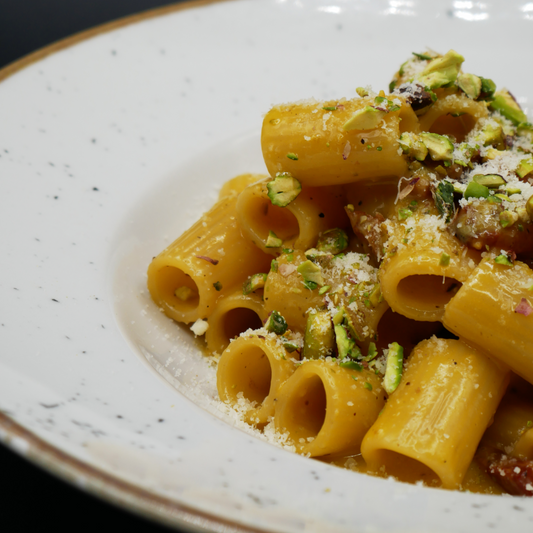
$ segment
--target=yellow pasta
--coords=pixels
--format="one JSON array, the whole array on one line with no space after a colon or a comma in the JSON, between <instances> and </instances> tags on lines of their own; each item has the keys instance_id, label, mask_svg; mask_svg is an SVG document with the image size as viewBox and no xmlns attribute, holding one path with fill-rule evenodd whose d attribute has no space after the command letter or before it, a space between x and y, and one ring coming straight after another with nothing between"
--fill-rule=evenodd
<instances>
[{"instance_id":1,"label":"yellow pasta","mask_svg":"<svg viewBox=\"0 0 533 533\"><path fill-rule=\"evenodd\" d=\"M247 333L231 343L221 356L218 367L217 376L217 387L220 399L224 402L235 404L242 403L246 421L255 425L267 424L269 418L273 416L277 394L283 384L295 370L295 362L277 338L265 331L258 330L254 333Z\"/></svg>"},{"instance_id":2,"label":"yellow pasta","mask_svg":"<svg viewBox=\"0 0 533 533\"><path fill-rule=\"evenodd\" d=\"M313 457L341 453L348 455L359 453L363 437L378 416L385 402L385 394L377 375L367 370L352 370L340 367L336 362L320 360L303 363L287 381L277 396L275 416L275 426L280 433L287 433L299 452Z\"/></svg>"},{"instance_id":3,"label":"yellow pasta","mask_svg":"<svg viewBox=\"0 0 533 533\"><path fill-rule=\"evenodd\" d=\"M386 300L394 311L414 320L425 321L442 321L445 306L475 267L479 257L478 253L469 249L446 231L442 231L444 223L430 203L421 203L415 207L410 207L407 202L402 202L398 208L398 213L389 225L391 236L388 246L388 251L380 269L381 289ZM406 211L411 214L405 216Z\"/></svg>"},{"instance_id":4,"label":"yellow pasta","mask_svg":"<svg viewBox=\"0 0 533 533\"><path fill-rule=\"evenodd\" d=\"M400 386L389 399L381 415L364 438L361 449L363 456L371 470L411 481L421 479L430 484L441 482L445 488L458 488L474 455L478 444L496 409L508 383L508 373L482 353L469 347L460 341L432 338L419 344L412 353Z\"/></svg>"},{"instance_id":5,"label":"yellow pasta","mask_svg":"<svg viewBox=\"0 0 533 533\"><path fill-rule=\"evenodd\" d=\"M293 247L300 250L305 250L315 243L319 234L326 229L334 227L348 227L349 223L343 208L345 202L340 188L319 189L315 187L303 188L299 196L286 207L280 207L272 204L268 194L266 180L245 188L240 195L236 206L239 222L245 235L258 247L267 254L278 255L282 247L288 248ZM271 230L283 243L276 247L268 247L268 238Z\"/></svg>"},{"instance_id":6,"label":"yellow pasta","mask_svg":"<svg viewBox=\"0 0 533 533\"><path fill-rule=\"evenodd\" d=\"M533 330L531 323L529 301L533 301L532 293L530 289L533 285L533 271L525 264L517 261L511 265L496 263L494 257L484 259L479 265L446 307L443 320L446 327L467 342L480 347L493 357L509 367L516 373L531 383L533 382Z\"/></svg>"},{"instance_id":7,"label":"yellow pasta","mask_svg":"<svg viewBox=\"0 0 533 533\"><path fill-rule=\"evenodd\" d=\"M240 228L236 220L235 206L237 199L235 196L222 199L197 222L153 260L148 269L148 287L153 299L166 315L179 322L189 323L209 316L214 310L217 301L224 296L231 293L251 274L269 270L270 259L242 236Z\"/></svg>"},{"instance_id":8,"label":"yellow pasta","mask_svg":"<svg viewBox=\"0 0 533 533\"><path fill-rule=\"evenodd\" d=\"M388 94L358 86L358 98L321 102L310 100L274 106L264 117L260 141L268 175L242 174L222 184L218 203L150 264L147 284L156 304L175 321L190 323L195 336L205 334L208 351L218 360L217 387L220 400L265 437L293 445L296 452L363 472L450 489L533 496L533 269L533 125L506 89L498 90L492 80L462 71L463 57L453 49L442 55L434 52L414 53L393 77Z\"/></svg>"},{"instance_id":9,"label":"yellow pasta","mask_svg":"<svg viewBox=\"0 0 533 533\"><path fill-rule=\"evenodd\" d=\"M398 142L400 134L400 109L385 114L375 127L365 130L353 129L346 132L345 125L355 112L374 102L372 98L364 99L344 100L336 102L312 102L276 106L264 117L261 138L263 154L268 170L272 176L280 172L288 172L299 178L303 185L311 186L334 185L354 182L370 178L374 179L393 176L400 176L407 171L406 160L402 157Z\"/></svg>"},{"instance_id":10,"label":"yellow pasta","mask_svg":"<svg viewBox=\"0 0 533 533\"><path fill-rule=\"evenodd\" d=\"M262 324L266 319L266 313L263 303L262 294L257 294L253 293L245 295L241 287L237 291L224 298L217 304L216 308L209 318L209 328L206 333L206 342L209 352L221 354L228 345L230 341L248 329L257 329L261 328Z\"/></svg>"}]
</instances>

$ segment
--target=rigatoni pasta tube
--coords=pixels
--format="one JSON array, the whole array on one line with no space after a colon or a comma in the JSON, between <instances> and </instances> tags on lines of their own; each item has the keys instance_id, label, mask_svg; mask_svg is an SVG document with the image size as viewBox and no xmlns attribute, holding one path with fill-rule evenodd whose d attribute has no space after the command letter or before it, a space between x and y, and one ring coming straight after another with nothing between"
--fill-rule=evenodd
<instances>
[{"instance_id":1,"label":"rigatoni pasta tube","mask_svg":"<svg viewBox=\"0 0 533 533\"><path fill-rule=\"evenodd\" d=\"M275 424L278 433L288 433L298 452L314 457L340 453L355 454L359 452L362 439L379 414L385 402L385 394L378 376L369 370L358 371L340 367L336 361L318 360L303 363L287 381L276 397Z\"/></svg>"},{"instance_id":2,"label":"rigatoni pasta tube","mask_svg":"<svg viewBox=\"0 0 533 533\"><path fill-rule=\"evenodd\" d=\"M398 140L400 136L400 110L387 112L376 127L366 130L355 129L347 131L343 127L353 115L367 106L376 105L373 97L342 101L335 102L323 102L313 101L276 106L270 110L264 118L261 137L263 156L270 175L280 172L289 172L304 185L313 186L343 184L370 178L374 179L386 176L402 176L407 170L407 164L399 147Z\"/></svg>"},{"instance_id":3,"label":"rigatoni pasta tube","mask_svg":"<svg viewBox=\"0 0 533 533\"><path fill-rule=\"evenodd\" d=\"M245 333L229 344L220 359L217 371L217 389L221 401L228 402L232 405L241 405L245 411L244 416L245 421L254 425L266 424L269 418L274 415L275 400L280 388L294 371L296 367L296 362L283 346L280 340L276 335L261 329L250 333Z\"/></svg>"},{"instance_id":4,"label":"rigatoni pasta tube","mask_svg":"<svg viewBox=\"0 0 533 533\"><path fill-rule=\"evenodd\" d=\"M262 294L257 294L253 293L244 295L242 289L238 289L234 293L225 297L218 302L215 310L210 316L208 321L209 328L206 333L206 339L207 347L210 353L222 353L228 345L230 340L249 329L259 329L267 318L262 299Z\"/></svg>"},{"instance_id":5,"label":"rigatoni pasta tube","mask_svg":"<svg viewBox=\"0 0 533 533\"><path fill-rule=\"evenodd\" d=\"M432 204L421 203L416 208L408 208L408 199L398 207L398 215L387 223L390 237L387 254L380 267L381 289L384 297L394 311L418 321L441 321L444 314L444 307L471 273L479 260L479 253L468 248L451 235L444 227L443 220L434 214L435 209Z\"/></svg>"},{"instance_id":6,"label":"rigatoni pasta tube","mask_svg":"<svg viewBox=\"0 0 533 533\"><path fill-rule=\"evenodd\" d=\"M148 287L153 299L166 315L179 322L189 323L198 319L208 317L214 310L216 302L223 296L232 292L251 274L268 271L271 259L241 235L241 227L237 224L235 206L238 197L232 196L221 200L202 216L194 225L163 251L152 261L148 269Z\"/></svg>"},{"instance_id":7,"label":"rigatoni pasta tube","mask_svg":"<svg viewBox=\"0 0 533 533\"><path fill-rule=\"evenodd\" d=\"M472 130L478 121L488 115L486 103L476 101L462 94L455 91L451 94L446 95L446 89L439 90L439 98L435 104L420 118L420 130L440 134L452 135L456 138L457 142L462 142L467 134Z\"/></svg>"},{"instance_id":8,"label":"rigatoni pasta tube","mask_svg":"<svg viewBox=\"0 0 533 533\"><path fill-rule=\"evenodd\" d=\"M479 265L446 307L443 322L448 329L466 341L480 347L492 356L510 367L517 374L533 384L533 359L531 347L533 346L533 314L528 314L533 310L529 303L533 301L533 271L524 263L516 261L512 266L496 263L493 258L485 258Z\"/></svg>"},{"instance_id":9,"label":"rigatoni pasta tube","mask_svg":"<svg viewBox=\"0 0 533 533\"><path fill-rule=\"evenodd\" d=\"M268 177L263 174L246 173L237 176L231 179L226 181L222 186L219 193L219 200L229 196L239 195L246 187L252 184L262 180Z\"/></svg>"},{"instance_id":10,"label":"rigatoni pasta tube","mask_svg":"<svg viewBox=\"0 0 533 533\"><path fill-rule=\"evenodd\" d=\"M340 188L327 188L303 187L299 195L285 207L274 206L268 196L267 184L268 179L245 188L239 196L236 206L239 222L246 236L263 251L275 255L279 254L279 248L266 248L269 232L273 231L283 242L283 247L292 247L303 250L310 248L316 243L319 233L331 228L349 226L349 221L344 212L344 197Z\"/></svg>"},{"instance_id":11,"label":"rigatoni pasta tube","mask_svg":"<svg viewBox=\"0 0 533 533\"><path fill-rule=\"evenodd\" d=\"M508 373L487 356L457 340L444 340L433 337L420 343L412 352L398 388L391 395L382 413L363 440L361 452L371 471L392 475L406 481L422 480L429 484L438 484L439 480L444 488L457 490L473 457L479 442L495 411L505 391L508 381Z\"/></svg>"}]
</instances>

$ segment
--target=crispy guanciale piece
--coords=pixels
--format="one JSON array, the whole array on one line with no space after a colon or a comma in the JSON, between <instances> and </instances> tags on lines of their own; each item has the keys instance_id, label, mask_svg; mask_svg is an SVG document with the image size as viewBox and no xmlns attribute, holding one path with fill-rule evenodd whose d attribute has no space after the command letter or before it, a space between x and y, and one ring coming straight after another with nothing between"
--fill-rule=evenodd
<instances>
[{"instance_id":1,"label":"crispy guanciale piece","mask_svg":"<svg viewBox=\"0 0 533 533\"><path fill-rule=\"evenodd\" d=\"M512 250L519 255L531 256L533 248L533 228L530 220L511 219L507 224L505 217L505 210L501 204L481 200L473 204L467 205L460 210L449 228L452 234L469 247L479 250L485 250L487 246L507 250Z\"/></svg>"},{"instance_id":2,"label":"crispy guanciale piece","mask_svg":"<svg viewBox=\"0 0 533 533\"><path fill-rule=\"evenodd\" d=\"M485 448L479 450L476 456L477 463L505 490L510 494L521 496L533 496L533 461L520 459L513 457L509 457L498 450Z\"/></svg>"},{"instance_id":3,"label":"crispy guanciale piece","mask_svg":"<svg viewBox=\"0 0 533 533\"><path fill-rule=\"evenodd\" d=\"M373 215L360 211L355 210L352 204L345 207L345 210L348 215L353 230L357 237L361 240L364 245L368 245L374 254L378 259L382 254L383 247L386 239L381 224L386 220L378 211Z\"/></svg>"}]
</instances>

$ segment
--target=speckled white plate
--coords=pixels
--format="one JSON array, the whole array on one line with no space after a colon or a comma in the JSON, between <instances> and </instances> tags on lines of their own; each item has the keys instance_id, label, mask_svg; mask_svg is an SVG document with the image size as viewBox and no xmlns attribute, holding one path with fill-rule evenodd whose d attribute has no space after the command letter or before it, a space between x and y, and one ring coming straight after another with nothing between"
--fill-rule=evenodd
<instances>
[{"instance_id":1,"label":"speckled white plate","mask_svg":"<svg viewBox=\"0 0 533 533\"><path fill-rule=\"evenodd\" d=\"M356 474L288 453L229 425L214 404L214 375L187 332L158 313L145 291L145 271L151 257L184 230L213 202L218 185L239 172L264 170L259 145L261 118L272 103L309 97L328 98L353 95L356 86L386 87L392 73L410 53L428 46L443 52L452 47L467 56L466 69L494 79L499 86L506 85L525 103L533 96L530 57L533 41L533 4L522 1L486 2L401 0L243 0L182 5L96 31L57 46L0 73L0 272L0 438L14 449L87 490L162 521L200 531L345 532L362 531L413 532L530 531L533 524L533 500L464 494L401 484Z\"/></svg>"}]
</instances>

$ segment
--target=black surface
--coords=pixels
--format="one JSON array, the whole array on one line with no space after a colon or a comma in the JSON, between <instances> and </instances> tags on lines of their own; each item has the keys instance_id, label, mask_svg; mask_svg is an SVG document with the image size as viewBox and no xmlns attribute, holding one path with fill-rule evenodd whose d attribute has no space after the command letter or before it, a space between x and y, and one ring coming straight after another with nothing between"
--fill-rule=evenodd
<instances>
[{"instance_id":1,"label":"black surface","mask_svg":"<svg viewBox=\"0 0 533 533\"><path fill-rule=\"evenodd\" d=\"M119 527L116 531L163 533L170 530L112 506L69 485L31 464L0 444L0 484L1 488L0 521L0 531L11 533L51 530L55 533L94 531L110 531ZM0 0L0 68L42 47L86 29L124 16L176 2L167 0Z\"/></svg>"}]
</instances>

